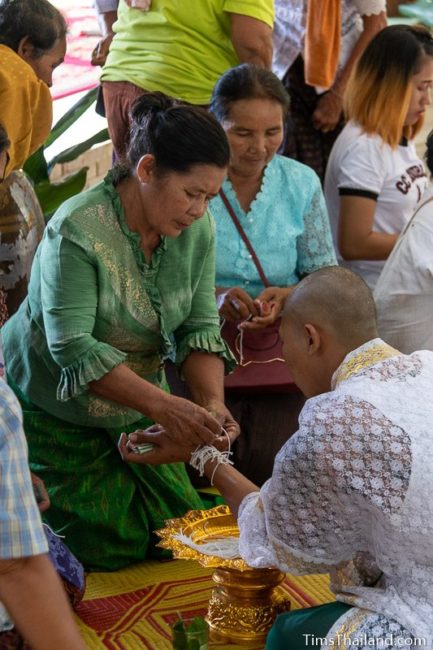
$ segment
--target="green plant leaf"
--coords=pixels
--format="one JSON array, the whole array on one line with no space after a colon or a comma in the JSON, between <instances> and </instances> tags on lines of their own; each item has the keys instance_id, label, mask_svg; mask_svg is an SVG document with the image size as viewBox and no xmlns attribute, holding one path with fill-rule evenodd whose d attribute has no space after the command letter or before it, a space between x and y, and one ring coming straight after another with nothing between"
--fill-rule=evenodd
<instances>
[{"instance_id":1,"label":"green plant leaf","mask_svg":"<svg viewBox=\"0 0 433 650\"><path fill-rule=\"evenodd\" d=\"M173 635L173 639L172 644L173 650L188 650L188 640L186 634L186 632L184 632L177 630Z\"/></svg>"},{"instance_id":2,"label":"green plant leaf","mask_svg":"<svg viewBox=\"0 0 433 650\"><path fill-rule=\"evenodd\" d=\"M50 173L56 164L60 164L72 161L76 159L80 155L89 149L94 145L103 142L108 141L110 138L107 127L103 129L86 140L63 151L51 159L48 164L48 169Z\"/></svg>"},{"instance_id":3,"label":"green plant leaf","mask_svg":"<svg viewBox=\"0 0 433 650\"><path fill-rule=\"evenodd\" d=\"M48 181L43 181L35 185L35 190L41 205L42 210L47 221L61 204L69 198L80 192L84 187L86 182L88 167L84 167L77 172L70 175L60 182L56 183L51 183Z\"/></svg>"},{"instance_id":4,"label":"green plant leaf","mask_svg":"<svg viewBox=\"0 0 433 650\"><path fill-rule=\"evenodd\" d=\"M181 633L185 633L186 631L185 625L183 619L180 618L173 624L172 629L175 630L177 632Z\"/></svg>"},{"instance_id":5,"label":"green plant leaf","mask_svg":"<svg viewBox=\"0 0 433 650\"><path fill-rule=\"evenodd\" d=\"M188 639L188 650L200 650L200 645L201 647L200 641L197 639Z\"/></svg>"},{"instance_id":6,"label":"green plant leaf","mask_svg":"<svg viewBox=\"0 0 433 650\"><path fill-rule=\"evenodd\" d=\"M42 181L49 181L49 173L47 164L45 159L44 152L44 147L42 146L27 160L23 168L26 173L30 178L34 184L36 184Z\"/></svg>"},{"instance_id":7,"label":"green plant leaf","mask_svg":"<svg viewBox=\"0 0 433 650\"><path fill-rule=\"evenodd\" d=\"M54 126L44 146L46 148L52 144L57 139L95 102L98 91L98 87L92 89L88 92L66 112L58 122Z\"/></svg>"},{"instance_id":8,"label":"green plant leaf","mask_svg":"<svg viewBox=\"0 0 433 650\"><path fill-rule=\"evenodd\" d=\"M190 624L187 629L190 632L198 633L202 632L206 632L208 628L208 624L207 623L203 617L194 617L194 618Z\"/></svg>"}]
</instances>

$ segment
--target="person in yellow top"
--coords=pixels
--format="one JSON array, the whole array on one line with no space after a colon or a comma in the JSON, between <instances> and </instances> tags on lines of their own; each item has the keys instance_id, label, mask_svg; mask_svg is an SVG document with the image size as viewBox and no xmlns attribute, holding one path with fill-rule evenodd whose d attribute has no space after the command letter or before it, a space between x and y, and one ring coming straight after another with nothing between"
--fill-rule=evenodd
<instances>
[{"instance_id":1,"label":"person in yellow top","mask_svg":"<svg viewBox=\"0 0 433 650\"><path fill-rule=\"evenodd\" d=\"M66 50L66 23L60 12L46 0L0 0L0 122L7 132L10 141L8 162L6 168L6 176L11 172L22 167L28 157L42 145L49 134L52 123L52 101L49 88L52 84L52 72L63 61Z\"/></svg>"},{"instance_id":2,"label":"person in yellow top","mask_svg":"<svg viewBox=\"0 0 433 650\"><path fill-rule=\"evenodd\" d=\"M44 219L33 187L21 169L28 158L46 141L52 127L52 101L49 88L52 84L52 72L65 58L67 25L60 12L46 0L0 0L0 123L9 138L6 165L1 175L0 196L0 259L2 272L0 276L0 290L5 291L8 314L13 314L26 294L33 256L43 231ZM4 310L1 318L7 318Z\"/></svg>"},{"instance_id":3,"label":"person in yellow top","mask_svg":"<svg viewBox=\"0 0 433 650\"><path fill-rule=\"evenodd\" d=\"M94 63L102 63L109 45L109 53L101 76L105 109L116 155L123 158L129 127L129 106L134 99L145 91L159 91L195 105L208 105L215 82L224 71L244 61L270 68L272 55L273 0L190 0L186 2L174 2L170 0L110 0L96 0L105 38L95 52Z\"/></svg>"}]
</instances>

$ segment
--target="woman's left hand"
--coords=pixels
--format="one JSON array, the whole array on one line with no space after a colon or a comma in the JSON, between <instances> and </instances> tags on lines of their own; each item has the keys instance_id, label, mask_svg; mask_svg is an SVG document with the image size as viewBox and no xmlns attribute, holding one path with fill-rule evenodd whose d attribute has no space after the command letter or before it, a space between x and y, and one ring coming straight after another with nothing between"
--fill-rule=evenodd
<instances>
[{"instance_id":1,"label":"woman's left hand","mask_svg":"<svg viewBox=\"0 0 433 650\"><path fill-rule=\"evenodd\" d=\"M119 453L124 461L129 463L159 465L163 464L181 462L188 462L196 446L183 445L176 441L174 441L172 436L168 434L162 425L155 424L145 430L138 430L128 435L124 433L121 434L118 444ZM142 453L133 450L140 445L149 445L149 450Z\"/></svg>"}]
</instances>

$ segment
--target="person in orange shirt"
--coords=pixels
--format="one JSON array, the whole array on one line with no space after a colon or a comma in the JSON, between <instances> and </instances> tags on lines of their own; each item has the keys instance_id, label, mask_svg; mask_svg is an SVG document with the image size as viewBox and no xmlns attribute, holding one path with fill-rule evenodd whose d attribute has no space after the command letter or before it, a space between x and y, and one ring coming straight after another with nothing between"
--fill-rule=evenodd
<instances>
[{"instance_id":1,"label":"person in orange shirt","mask_svg":"<svg viewBox=\"0 0 433 650\"><path fill-rule=\"evenodd\" d=\"M52 121L52 101L49 88L52 84L53 70L63 62L66 50L66 38L67 26L62 14L46 0L0 0L0 122L6 130L10 141L9 158L6 168L6 175L15 170L21 168L29 156L44 143L51 129Z\"/></svg>"}]
</instances>

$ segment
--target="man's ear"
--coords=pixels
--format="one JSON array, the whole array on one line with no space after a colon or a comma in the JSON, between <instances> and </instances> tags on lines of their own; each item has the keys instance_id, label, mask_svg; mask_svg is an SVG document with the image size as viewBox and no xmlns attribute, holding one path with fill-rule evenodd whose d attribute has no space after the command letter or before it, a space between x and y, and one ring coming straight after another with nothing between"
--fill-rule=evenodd
<instances>
[{"instance_id":1,"label":"man's ear","mask_svg":"<svg viewBox=\"0 0 433 650\"><path fill-rule=\"evenodd\" d=\"M136 176L140 183L144 184L148 183L154 174L156 165L155 157L151 154L144 154L140 159L137 165L136 170Z\"/></svg>"},{"instance_id":2,"label":"man's ear","mask_svg":"<svg viewBox=\"0 0 433 650\"><path fill-rule=\"evenodd\" d=\"M35 58L35 48L29 36L24 36L19 42L17 50L17 54L27 62Z\"/></svg>"},{"instance_id":3,"label":"man's ear","mask_svg":"<svg viewBox=\"0 0 433 650\"><path fill-rule=\"evenodd\" d=\"M307 353L311 355L315 354L319 350L321 346L321 337L320 333L316 327L309 323L304 324L304 334L306 341Z\"/></svg>"}]
</instances>

